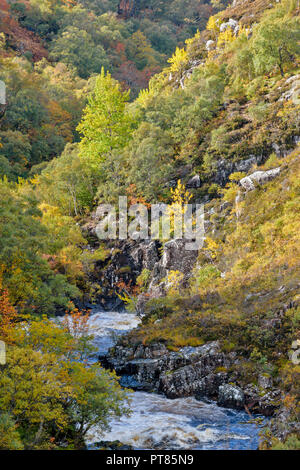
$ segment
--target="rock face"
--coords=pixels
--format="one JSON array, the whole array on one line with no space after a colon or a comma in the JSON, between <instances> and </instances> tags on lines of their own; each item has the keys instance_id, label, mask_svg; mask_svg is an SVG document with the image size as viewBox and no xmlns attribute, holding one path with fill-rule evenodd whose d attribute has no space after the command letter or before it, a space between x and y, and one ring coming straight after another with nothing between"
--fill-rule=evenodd
<instances>
[{"instance_id":1,"label":"rock face","mask_svg":"<svg viewBox=\"0 0 300 470\"><path fill-rule=\"evenodd\" d=\"M259 171L255 172L249 176L247 176L241 179L240 182L241 187L247 192L255 189L257 185L261 185L266 183L272 180L278 176L279 176L281 170L280 167L274 169L266 171Z\"/></svg>"},{"instance_id":2,"label":"rock face","mask_svg":"<svg viewBox=\"0 0 300 470\"><path fill-rule=\"evenodd\" d=\"M284 442L290 434L294 434L299 435L300 431L300 427L299 416L298 417L292 414L291 408L285 407L287 406L282 405L276 413L275 418L271 420L270 431L271 429L271 435L279 439Z\"/></svg>"},{"instance_id":3,"label":"rock face","mask_svg":"<svg viewBox=\"0 0 300 470\"><path fill-rule=\"evenodd\" d=\"M202 346L181 348L178 352L171 352L162 344L157 343L148 346L140 345L136 347L130 347L116 346L108 356L99 358L104 367L116 370L117 374L122 376L121 385L138 390L153 391L164 394L169 398L177 398L189 396L194 396L198 399L207 398L217 400L220 406L240 409L247 408L250 412L261 413L270 416L278 406L280 394L277 389L269 389L270 382L261 378L260 386L251 385L245 387L234 371L234 365L238 365L240 361L235 352L227 353L223 352L218 341L213 341Z\"/></svg>"},{"instance_id":4,"label":"rock face","mask_svg":"<svg viewBox=\"0 0 300 470\"><path fill-rule=\"evenodd\" d=\"M213 50L215 47L216 46L215 41L211 40L208 40L206 43L206 50L209 51Z\"/></svg>"},{"instance_id":5,"label":"rock face","mask_svg":"<svg viewBox=\"0 0 300 470\"><path fill-rule=\"evenodd\" d=\"M115 293L116 288L119 282L123 282L127 285L135 285L137 278L145 268L151 273L147 295L147 300L151 297L158 297L165 294L163 279L167 276L169 271L180 271L183 275L183 285L187 280L197 259L198 251L185 250L185 240L171 240L164 244L163 251L161 251L161 242L154 240L146 240L138 242L129 240L115 244L111 251L108 261L100 261L96 263L95 276L102 289L98 299L98 303L102 304L105 309L117 309L122 307L122 303ZM144 297L142 294L138 301L142 311L143 305ZM94 229L89 227L90 231Z\"/></svg>"},{"instance_id":6,"label":"rock face","mask_svg":"<svg viewBox=\"0 0 300 470\"><path fill-rule=\"evenodd\" d=\"M224 159L219 160L217 166L213 179L213 181L223 187L227 182L230 174L237 172L247 172L256 164L261 164L265 158L262 156L253 156L253 155L248 158L235 163Z\"/></svg>"}]
</instances>

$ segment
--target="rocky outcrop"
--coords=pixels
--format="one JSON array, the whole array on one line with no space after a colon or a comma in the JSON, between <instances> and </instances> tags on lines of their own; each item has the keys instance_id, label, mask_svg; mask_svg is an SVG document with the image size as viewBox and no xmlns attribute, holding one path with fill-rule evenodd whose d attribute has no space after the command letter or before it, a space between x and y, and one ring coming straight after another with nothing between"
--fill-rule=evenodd
<instances>
[{"instance_id":1,"label":"rocky outcrop","mask_svg":"<svg viewBox=\"0 0 300 470\"><path fill-rule=\"evenodd\" d=\"M288 436L294 434L300 436L300 429L299 412L297 416L292 410L291 407L286 406L282 405L276 413L275 418L271 420L270 429L270 435L278 439L282 442L284 442Z\"/></svg>"},{"instance_id":2,"label":"rocky outcrop","mask_svg":"<svg viewBox=\"0 0 300 470\"><path fill-rule=\"evenodd\" d=\"M264 377L259 378L258 385L251 384L245 386L235 370L235 366L241 361L235 352L223 353L219 341L213 341L202 346L181 348L178 352L171 352L162 344L155 344L147 346L141 345L134 347L126 347L119 345L114 348L108 356L100 358L102 365L107 368L114 369L118 375L122 375L121 384L128 387L138 390L152 391L162 393L169 398L177 398L189 396L194 396L198 399L207 398L217 400L220 406L241 409L245 408L250 413L259 413L270 416L279 405L280 401L280 392L271 385L270 378Z\"/></svg>"},{"instance_id":3,"label":"rocky outcrop","mask_svg":"<svg viewBox=\"0 0 300 470\"><path fill-rule=\"evenodd\" d=\"M246 192L254 190L258 185L262 185L272 180L278 176L279 176L281 170L280 167L266 171L257 171L250 175L245 177L240 180L240 185Z\"/></svg>"},{"instance_id":4,"label":"rocky outcrop","mask_svg":"<svg viewBox=\"0 0 300 470\"><path fill-rule=\"evenodd\" d=\"M264 156L255 156L253 155L248 158L244 160L241 160L237 162L232 162L224 159L220 159L217 163L217 167L214 175L212 181L220 185L220 186L224 186L228 181L230 174L237 172L248 172L253 166L257 164L261 164L264 160Z\"/></svg>"},{"instance_id":5,"label":"rocky outcrop","mask_svg":"<svg viewBox=\"0 0 300 470\"><path fill-rule=\"evenodd\" d=\"M133 450L135 449L131 446L126 444L124 444L119 441L98 441L100 442L95 442L91 447L90 445L90 450L96 450L115 451L122 451Z\"/></svg>"},{"instance_id":6,"label":"rocky outcrop","mask_svg":"<svg viewBox=\"0 0 300 470\"><path fill-rule=\"evenodd\" d=\"M97 262L95 268L94 276L96 281L101 285L101 292L98 297L97 301L106 309L116 309L124 307L116 292L121 281L128 286L135 286L137 278L145 268L150 272L149 283L147 295L141 294L137 301L142 312L144 302L152 297L158 297L165 294L165 285L164 280L167 276L169 271L178 271L184 274L182 282L184 286L187 281L197 259L198 251L185 250L185 246L186 240L178 240L171 240L163 245L163 250L161 250L161 244L158 240L128 241L117 241L112 244L111 250L106 260ZM96 220L83 228L95 237Z\"/></svg>"},{"instance_id":7,"label":"rocky outcrop","mask_svg":"<svg viewBox=\"0 0 300 470\"><path fill-rule=\"evenodd\" d=\"M220 28L220 32L223 32L227 30L227 29L231 29L231 30L235 31L238 26L238 21L234 20L235 19L230 18L227 22L221 23Z\"/></svg>"}]
</instances>

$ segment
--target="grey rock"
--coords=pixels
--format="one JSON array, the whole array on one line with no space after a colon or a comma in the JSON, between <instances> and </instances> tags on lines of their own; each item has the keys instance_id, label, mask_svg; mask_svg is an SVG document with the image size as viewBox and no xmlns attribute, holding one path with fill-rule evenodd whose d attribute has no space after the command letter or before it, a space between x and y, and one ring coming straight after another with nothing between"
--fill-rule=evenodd
<instances>
[{"instance_id":1,"label":"grey rock","mask_svg":"<svg viewBox=\"0 0 300 470\"><path fill-rule=\"evenodd\" d=\"M161 261L161 266L168 270L178 270L183 273L187 273L190 272L192 267L195 263L197 259L198 251L185 250L186 241L179 239L177 240L172 240L166 243L165 242L163 255Z\"/></svg>"},{"instance_id":2,"label":"grey rock","mask_svg":"<svg viewBox=\"0 0 300 470\"><path fill-rule=\"evenodd\" d=\"M255 172L251 175L241 179L239 183L240 185L246 192L251 191L255 189L257 185L261 185L266 183L272 180L277 177L280 173L281 169L280 170L280 167L274 169L266 171L259 171Z\"/></svg>"},{"instance_id":3,"label":"grey rock","mask_svg":"<svg viewBox=\"0 0 300 470\"><path fill-rule=\"evenodd\" d=\"M249 172L253 165L257 164L261 164L263 160L263 156L255 156L251 155L249 158L236 162L231 162L225 159L222 159L217 162L217 167L213 179L213 181L223 187L228 181L230 174L237 172Z\"/></svg>"},{"instance_id":4,"label":"grey rock","mask_svg":"<svg viewBox=\"0 0 300 470\"><path fill-rule=\"evenodd\" d=\"M262 389L260 387L253 384L250 384L244 388L245 402L249 411L252 413L258 413L262 414L266 416L272 416L279 406L281 401L281 393L279 389L275 388L269 389L262 393Z\"/></svg>"},{"instance_id":5,"label":"grey rock","mask_svg":"<svg viewBox=\"0 0 300 470\"><path fill-rule=\"evenodd\" d=\"M273 384L273 381L271 376L267 375L260 374L258 378L258 386L264 389L267 389L272 388Z\"/></svg>"},{"instance_id":6,"label":"grey rock","mask_svg":"<svg viewBox=\"0 0 300 470\"><path fill-rule=\"evenodd\" d=\"M245 398L243 390L237 386L227 384L219 386L218 401L218 405L225 407L236 408L244 408L245 402Z\"/></svg>"},{"instance_id":7,"label":"grey rock","mask_svg":"<svg viewBox=\"0 0 300 470\"><path fill-rule=\"evenodd\" d=\"M200 176L198 175L196 175L190 179L189 180L186 185L186 188L197 188L201 187L201 183Z\"/></svg>"},{"instance_id":8,"label":"grey rock","mask_svg":"<svg viewBox=\"0 0 300 470\"><path fill-rule=\"evenodd\" d=\"M223 353L219 341L213 341L197 347L185 347L176 352L170 352L164 344L157 343L146 346L141 344L134 347L125 347L118 344L106 358L101 358L101 362L104 367L115 369L118 375L125 376L121 383L128 383L133 389L160 392L171 398L176 398L190 396L194 396L198 399L205 397L217 400L220 406L241 409L246 406L250 412L263 414L267 416L273 415L275 410L279 407L281 395L279 390L274 388L270 377L260 376L258 380L259 385L250 384L241 388L239 377L234 371L234 365L239 363L239 359L235 352Z\"/></svg>"},{"instance_id":9,"label":"grey rock","mask_svg":"<svg viewBox=\"0 0 300 470\"><path fill-rule=\"evenodd\" d=\"M231 28L233 31L238 26L238 22L235 20L231 18L227 21L229 22L222 23L220 26L220 32L224 32L225 31L229 28Z\"/></svg>"}]
</instances>

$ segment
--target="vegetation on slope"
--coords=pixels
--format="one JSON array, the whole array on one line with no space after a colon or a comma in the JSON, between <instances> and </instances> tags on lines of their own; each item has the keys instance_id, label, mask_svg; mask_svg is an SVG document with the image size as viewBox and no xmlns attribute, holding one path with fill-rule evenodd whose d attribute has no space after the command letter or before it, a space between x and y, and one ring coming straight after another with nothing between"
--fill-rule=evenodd
<instances>
[{"instance_id":1,"label":"vegetation on slope","mask_svg":"<svg viewBox=\"0 0 300 470\"><path fill-rule=\"evenodd\" d=\"M65 348L72 341L67 330L35 318L26 330L22 321L28 314L37 316L74 309L74 301L96 298L100 288L91 276L96 260L109 261L109 253L103 245L91 252L80 228L99 202L116 202L119 195L128 195L131 201L145 202L170 201L178 180L185 182L195 174L199 175L202 186L191 190L193 201L207 201L211 214L211 229L188 286L183 292L177 282L166 297L149 301L142 327L129 336L129 341L165 341L171 349L221 338L224 350L235 350L248 360L243 372L247 383L258 369L280 379L293 414L297 416L299 391L294 379L300 368L288 362L288 350L293 340L299 337L298 281L299 277L299 150L294 150L299 130L299 7L295 0L283 0L273 6L265 0L241 1L209 18L206 30L187 40L184 48L178 47L165 68L150 80L149 88L141 92L135 101L129 102L128 92L106 71L100 72L100 66L111 67L113 75L123 81L122 58L141 72L163 66L166 46L147 36L146 29L158 24L158 8L162 2L151 2L153 6L142 21L143 2L139 2L140 8L128 13L125 1L119 4L119 13L126 18L126 22L107 12L118 2L102 2L105 10L98 11L99 2L59 2L31 0L10 5L18 18L17 28L35 32L26 39L41 49L31 56L26 50L16 57L14 51L18 46L8 28L1 37L1 75L8 87L8 105L1 123L0 171L2 175L0 213L1 314L0 336L9 342L8 363L0 374L3 384L11 393L0 396L2 414L0 424L8 433L0 444L4 448L56 448L63 443L79 448L96 412L99 427L107 425L107 416L122 413L124 397L113 378L100 370L70 363L78 351L78 344ZM234 203L242 173L230 175L240 163L249 158L267 168L281 167L281 177L247 194L236 211ZM41 395L40 407L44 412L38 416L35 403L26 403L27 413L22 413L24 392L32 382L30 365L33 360L38 378L48 362L47 386ZM82 403L90 403L88 422L82 422L81 433L77 434L74 423L82 411ZM197 21L183 28L183 19L176 18L175 38L181 30L183 42L190 27L197 29ZM25 378L15 393L11 387L20 372ZM44 351L36 339L40 332L47 339ZM173 50L172 36L164 30L163 35L170 38L169 49ZM163 9L164 18L172 23L169 12ZM115 390L111 402L108 398L107 389ZM49 390L53 390L53 401L48 402ZM94 50L101 61L95 62ZM98 380L102 381L100 397Z\"/></svg>"}]
</instances>

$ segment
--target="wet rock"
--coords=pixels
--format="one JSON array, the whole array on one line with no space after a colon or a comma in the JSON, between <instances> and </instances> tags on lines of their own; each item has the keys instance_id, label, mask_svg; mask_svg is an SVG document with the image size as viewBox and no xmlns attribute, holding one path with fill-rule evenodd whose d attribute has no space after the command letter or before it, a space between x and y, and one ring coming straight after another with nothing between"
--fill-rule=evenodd
<instances>
[{"instance_id":1,"label":"wet rock","mask_svg":"<svg viewBox=\"0 0 300 470\"><path fill-rule=\"evenodd\" d=\"M243 407L244 409L245 402L245 398L243 390L237 386L227 384L219 386L218 401L218 405L225 407L242 409Z\"/></svg>"},{"instance_id":2,"label":"wet rock","mask_svg":"<svg viewBox=\"0 0 300 470\"><path fill-rule=\"evenodd\" d=\"M122 376L119 382L122 387L127 388L138 391L140 390L144 390L144 385L136 380L133 376L123 375L125 376Z\"/></svg>"},{"instance_id":3,"label":"wet rock","mask_svg":"<svg viewBox=\"0 0 300 470\"><path fill-rule=\"evenodd\" d=\"M207 397L214 399L217 399L218 395L218 391L220 386L225 384L228 380L228 374L225 372L218 372L216 373L214 372L209 374L203 378L199 380L197 386L195 390L195 397L200 400Z\"/></svg>"},{"instance_id":4,"label":"wet rock","mask_svg":"<svg viewBox=\"0 0 300 470\"><path fill-rule=\"evenodd\" d=\"M115 451L134 450L132 446L124 444L119 441L112 441L114 442L106 441L100 441L95 443L94 443L92 447L93 450L100 450Z\"/></svg>"},{"instance_id":5,"label":"wet rock","mask_svg":"<svg viewBox=\"0 0 300 470\"><path fill-rule=\"evenodd\" d=\"M115 370L119 376L123 374L131 376L131 381L135 381L144 385L144 389L158 391L164 393L168 398L173 398L196 395L216 397L218 388L220 384L225 382L227 375L223 370L230 366L235 358L235 353L227 354L222 353L218 340L198 347L185 347L176 352L169 352L163 344L156 344L149 346L138 345L135 349L121 346L116 346L110 355L101 363L105 366Z\"/></svg>"},{"instance_id":6,"label":"wet rock","mask_svg":"<svg viewBox=\"0 0 300 470\"><path fill-rule=\"evenodd\" d=\"M102 363L104 367L116 370L117 375L126 376L120 380L122 385L137 390L141 390L159 392L172 399L181 397L194 396L198 399L207 398L217 400L220 406L239 409L246 407L250 413L259 413L270 417L280 405L281 395L279 390L273 387L272 378L262 373L258 378L258 385L251 384L245 385L236 371L235 365L239 364L240 359L235 352L223 353L219 341L212 341L201 346L195 347L185 347L176 352L169 351L164 344L158 343L147 346L141 344L134 347L126 347L119 345L112 349L110 353Z\"/></svg>"}]
</instances>

